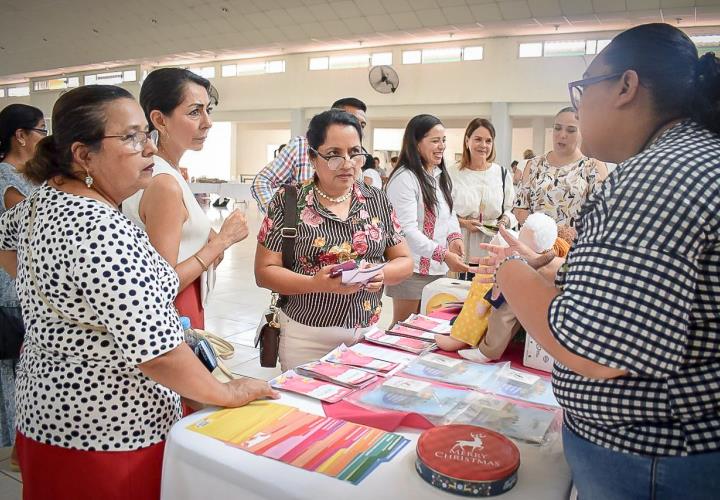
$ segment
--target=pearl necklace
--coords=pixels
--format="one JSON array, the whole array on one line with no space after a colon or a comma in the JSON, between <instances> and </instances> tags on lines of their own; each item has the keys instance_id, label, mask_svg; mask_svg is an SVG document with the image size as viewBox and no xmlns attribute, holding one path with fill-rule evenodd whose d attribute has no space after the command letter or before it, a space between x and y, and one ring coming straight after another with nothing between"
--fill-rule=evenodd
<instances>
[{"instance_id":1,"label":"pearl necklace","mask_svg":"<svg viewBox=\"0 0 720 500\"><path fill-rule=\"evenodd\" d=\"M334 203L341 203L349 199L352 194L352 188L345 194L341 196L336 198L330 196L325 193L316 185L314 189L318 195L325 199Z\"/></svg>"}]
</instances>

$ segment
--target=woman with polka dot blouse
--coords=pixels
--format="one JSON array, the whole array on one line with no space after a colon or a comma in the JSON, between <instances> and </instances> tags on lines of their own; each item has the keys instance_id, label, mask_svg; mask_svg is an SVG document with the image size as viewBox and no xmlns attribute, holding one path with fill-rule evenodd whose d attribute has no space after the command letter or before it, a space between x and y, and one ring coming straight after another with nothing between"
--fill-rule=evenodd
<instances>
[{"instance_id":1,"label":"woman with polka dot blouse","mask_svg":"<svg viewBox=\"0 0 720 500\"><path fill-rule=\"evenodd\" d=\"M17 440L25 499L150 499L159 497L163 444L169 429L181 417L180 396L213 405L236 407L261 397L278 397L265 382L245 379L222 384L214 379L183 341L180 321L173 305L179 283L177 274L151 245L146 234L118 211L118 204L149 182L152 174L156 135L150 133L142 109L125 89L100 85L77 88L62 95L55 104L52 117L54 133L39 143L34 158L26 165L26 175L42 187L0 218L0 264L17 278L17 289L26 326L25 343L18 370L17 403Z\"/></svg>"}]
</instances>

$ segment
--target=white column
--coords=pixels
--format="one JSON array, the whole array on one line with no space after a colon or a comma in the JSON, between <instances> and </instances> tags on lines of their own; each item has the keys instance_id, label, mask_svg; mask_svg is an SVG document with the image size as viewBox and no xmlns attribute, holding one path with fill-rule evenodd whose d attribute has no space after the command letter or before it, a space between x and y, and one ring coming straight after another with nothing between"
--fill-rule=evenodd
<instances>
[{"instance_id":1,"label":"white column","mask_svg":"<svg viewBox=\"0 0 720 500\"><path fill-rule=\"evenodd\" d=\"M509 168L511 163L512 139L512 126L509 114L509 106L507 102L493 102L491 109L491 120L495 128L496 134L495 142L496 146L496 162L502 166Z\"/></svg>"},{"instance_id":2,"label":"white column","mask_svg":"<svg viewBox=\"0 0 720 500\"><path fill-rule=\"evenodd\" d=\"M370 124L368 124L363 131L363 136L362 143L364 148L371 154L373 154L374 146L373 138L374 134L374 127Z\"/></svg>"},{"instance_id":3,"label":"white column","mask_svg":"<svg viewBox=\"0 0 720 500\"><path fill-rule=\"evenodd\" d=\"M307 131L307 127L305 121L305 115L304 108L298 108L296 109L292 109L290 113L290 127L291 137L304 136Z\"/></svg>"},{"instance_id":4,"label":"white column","mask_svg":"<svg viewBox=\"0 0 720 500\"><path fill-rule=\"evenodd\" d=\"M533 150L537 156L544 154L545 144L545 117L536 117L532 119L533 142Z\"/></svg>"}]
</instances>

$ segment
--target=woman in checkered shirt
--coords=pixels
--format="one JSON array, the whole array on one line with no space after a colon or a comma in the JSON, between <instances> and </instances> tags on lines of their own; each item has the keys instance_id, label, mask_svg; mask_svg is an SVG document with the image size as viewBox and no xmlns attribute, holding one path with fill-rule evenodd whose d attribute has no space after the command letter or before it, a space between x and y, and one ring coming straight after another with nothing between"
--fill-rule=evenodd
<instances>
[{"instance_id":1,"label":"woman in checkered shirt","mask_svg":"<svg viewBox=\"0 0 720 500\"><path fill-rule=\"evenodd\" d=\"M527 330L556 360L552 378L555 394L565 411L563 438L565 454L581 499L631 499L720 498L720 245L720 61L711 52L699 57L695 45L683 32L667 24L647 24L622 32L593 60L582 79L569 85L573 104L578 109L583 139L583 154L620 165L581 209L577 241L553 284L552 279L561 263L558 259L536 272L548 259L533 255L514 240L509 250L491 248L495 255L481 264L495 267L496 285Z\"/></svg>"}]
</instances>

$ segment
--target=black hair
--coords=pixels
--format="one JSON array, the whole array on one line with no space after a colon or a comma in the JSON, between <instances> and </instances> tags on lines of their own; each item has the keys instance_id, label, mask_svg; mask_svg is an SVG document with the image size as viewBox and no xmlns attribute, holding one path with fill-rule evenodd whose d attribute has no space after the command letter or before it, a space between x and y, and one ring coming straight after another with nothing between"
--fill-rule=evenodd
<instances>
[{"instance_id":1,"label":"black hair","mask_svg":"<svg viewBox=\"0 0 720 500\"><path fill-rule=\"evenodd\" d=\"M110 85L89 85L74 89L62 94L55 103L52 113L53 133L39 141L32 159L27 162L24 173L31 180L39 184L56 176L75 177L72 166L73 158L71 147L76 141L87 145L94 150L99 150L105 131L107 119L106 106L119 99L134 99L131 93L121 87Z\"/></svg>"},{"instance_id":2,"label":"black hair","mask_svg":"<svg viewBox=\"0 0 720 500\"><path fill-rule=\"evenodd\" d=\"M363 112L367 112L367 108L366 104L362 101L356 98L352 97L345 97L347 98L342 98L334 102L331 106L331 108L340 109L347 107L351 107L362 110Z\"/></svg>"},{"instance_id":3,"label":"black hair","mask_svg":"<svg viewBox=\"0 0 720 500\"><path fill-rule=\"evenodd\" d=\"M665 120L684 117L689 117L716 133L720 135L720 61L711 51L699 58L696 46L684 32L668 24L662 23L652 23L634 27L617 35L599 56L609 66L611 71L620 73L629 70L634 70L638 75L641 85L648 88L657 114Z\"/></svg>"},{"instance_id":4,"label":"black hair","mask_svg":"<svg viewBox=\"0 0 720 500\"><path fill-rule=\"evenodd\" d=\"M408 169L416 176L420 184L424 204L427 209L436 209L438 202L434 188L429 179L418 149L418 144L432 128L443 123L437 117L427 114L422 114L414 117L407 123L402 142L402 147L398 159L398 166ZM452 195L452 183L443 159L438 166L441 171L439 178L439 184L444 197L451 211L453 207ZM390 179L399 172L402 168L395 168L390 175Z\"/></svg>"},{"instance_id":5,"label":"black hair","mask_svg":"<svg viewBox=\"0 0 720 500\"><path fill-rule=\"evenodd\" d=\"M180 68L160 68L149 73L142 84L139 100L151 130L156 129L150 118L150 113L154 110L158 110L166 115L171 114L182 102L187 84L192 83L198 84L207 91L211 105L216 106L219 101L219 94L213 85L205 78L186 69Z\"/></svg>"},{"instance_id":6,"label":"black hair","mask_svg":"<svg viewBox=\"0 0 720 500\"><path fill-rule=\"evenodd\" d=\"M565 107L560 110L556 113L555 118L561 114L566 113L572 113L577 116L577 109L571 106L567 107Z\"/></svg>"},{"instance_id":7,"label":"black hair","mask_svg":"<svg viewBox=\"0 0 720 500\"><path fill-rule=\"evenodd\" d=\"M517 167L516 166L520 163L517 160L513 160L511 163L511 168Z\"/></svg>"},{"instance_id":8,"label":"black hair","mask_svg":"<svg viewBox=\"0 0 720 500\"><path fill-rule=\"evenodd\" d=\"M17 130L27 130L36 128L38 124L44 117L43 112L39 109L35 107L23 104L15 103L17 104L10 104L0 111L0 160L9 154L12 146L12 138L15 134Z\"/></svg>"},{"instance_id":9,"label":"black hair","mask_svg":"<svg viewBox=\"0 0 720 500\"><path fill-rule=\"evenodd\" d=\"M362 129L359 122L355 116L347 112L337 109L330 109L314 116L310 121L306 135L309 146L316 150L325 142L327 134L327 129L332 125L340 125L351 126L358 132L358 136L362 142ZM315 156L314 151L308 151L311 157Z\"/></svg>"}]
</instances>

